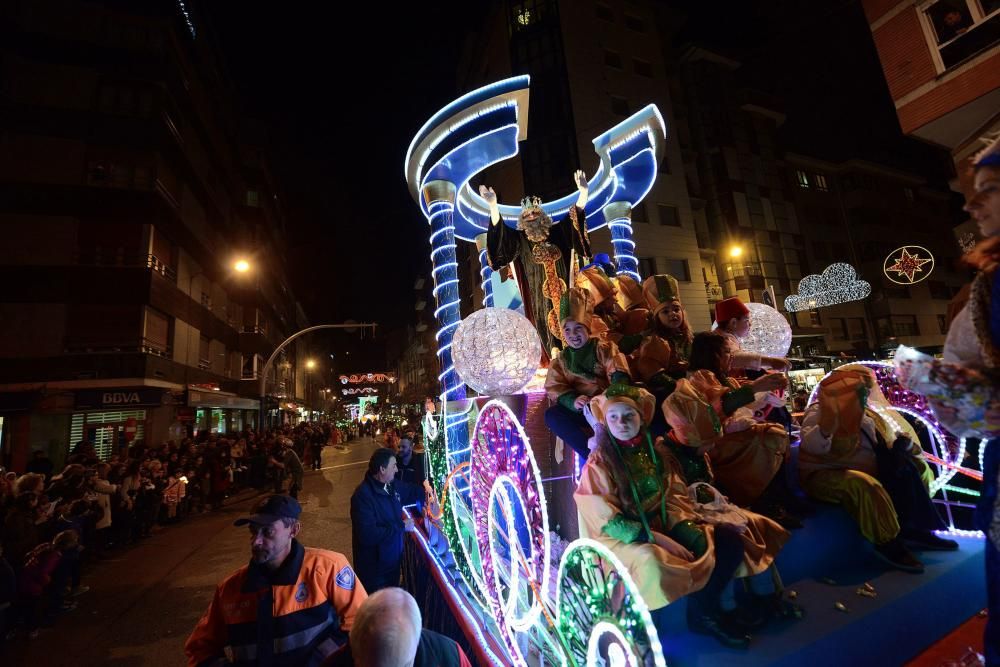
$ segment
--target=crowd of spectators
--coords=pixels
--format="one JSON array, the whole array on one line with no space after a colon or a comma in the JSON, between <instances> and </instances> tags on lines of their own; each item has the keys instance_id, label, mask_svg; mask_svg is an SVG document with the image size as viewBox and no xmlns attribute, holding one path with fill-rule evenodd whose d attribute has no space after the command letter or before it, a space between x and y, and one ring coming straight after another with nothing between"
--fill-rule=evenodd
<instances>
[{"instance_id":1,"label":"crowd of spectators","mask_svg":"<svg viewBox=\"0 0 1000 667\"><path fill-rule=\"evenodd\" d=\"M76 607L75 598L90 589L80 581L87 565L146 538L161 527L222 506L224 499L242 491L283 491L287 480L292 496L301 488L304 467L320 468L324 446L346 442L349 436L328 423L304 423L261 432L251 430L225 435L203 432L194 437L153 446L139 441L102 461L89 441L76 442L59 472L44 451L37 450L23 472L3 471L0 484L0 641L24 634L31 638Z\"/></svg>"}]
</instances>

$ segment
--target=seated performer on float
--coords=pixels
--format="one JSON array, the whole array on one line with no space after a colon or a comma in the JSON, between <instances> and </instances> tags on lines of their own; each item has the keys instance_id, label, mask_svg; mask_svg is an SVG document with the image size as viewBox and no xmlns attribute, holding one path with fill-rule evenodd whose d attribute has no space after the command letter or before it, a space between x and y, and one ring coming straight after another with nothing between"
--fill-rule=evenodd
<instances>
[{"instance_id":1,"label":"seated performer on float","mask_svg":"<svg viewBox=\"0 0 1000 667\"><path fill-rule=\"evenodd\" d=\"M555 223L543 209L539 197L523 198L516 231L502 222L496 195L493 189L481 184L479 194L489 206L491 223L487 231L487 257L489 265L495 272L513 264L524 307L524 315L534 323L543 345L543 361L547 361L551 349L559 347L560 331L557 311L560 297L565 292L570 270L571 250L582 263L592 255L584 210L589 197L588 183L583 171L577 170L573 178L579 193L576 205L570 208L565 219Z\"/></svg>"},{"instance_id":2,"label":"seated performer on float","mask_svg":"<svg viewBox=\"0 0 1000 667\"><path fill-rule=\"evenodd\" d=\"M757 422L752 412L766 405L781 402L771 391L782 389L787 385L787 378L781 374L766 374L742 385L730 376L732 365L732 348L724 337L704 331L694 336L687 378L677 383L690 383L692 390L698 393L720 421L723 434L708 454L720 489L735 503L755 510L774 519L787 528L801 528L800 519L789 512L787 505L794 504L794 495L789 489L784 467L789 451L789 436L786 430L776 424Z\"/></svg>"},{"instance_id":3,"label":"seated performer on float","mask_svg":"<svg viewBox=\"0 0 1000 667\"><path fill-rule=\"evenodd\" d=\"M730 503L715 487L715 480L708 456L724 434L722 425L711 406L704 402L704 398L689 381L683 380L661 406L671 430L663 440L663 444L676 458L680 474L688 485L689 497L709 520L716 522L735 516L737 521L753 526L753 534L763 536L766 546L782 545L789 537L788 532L773 520ZM775 564L771 564L770 572L760 574L750 579L750 588L754 595L755 607L762 613L758 623L763 623L767 617L801 618L804 612L801 608L783 599L782 594L775 590L775 582L780 580ZM753 553L752 545L744 539L745 553ZM724 603L731 604L725 596Z\"/></svg>"},{"instance_id":4,"label":"seated performer on float","mask_svg":"<svg viewBox=\"0 0 1000 667\"><path fill-rule=\"evenodd\" d=\"M616 344L621 352L627 355L634 351L643 340L648 321L648 312L645 308L638 286L631 277L617 274L615 266L606 254L598 254L593 264L583 268L577 275L573 285L586 289L591 295L594 301L595 320L591 328L593 335L610 340ZM623 294L622 288L630 291L627 296ZM639 299L635 299L637 291Z\"/></svg>"},{"instance_id":5,"label":"seated performer on float","mask_svg":"<svg viewBox=\"0 0 1000 667\"><path fill-rule=\"evenodd\" d=\"M583 412L590 399L603 391L614 382L629 382L628 362L613 342L592 336L590 328L594 319L592 298L586 290L574 287L568 290L561 299L559 320L566 345L551 361L545 380L546 393L553 405L545 411L545 422L549 429L583 458L588 456L589 450L587 442L592 433Z\"/></svg>"},{"instance_id":6,"label":"seated performer on float","mask_svg":"<svg viewBox=\"0 0 1000 667\"><path fill-rule=\"evenodd\" d=\"M912 573L923 573L924 565L908 550L953 550L959 548L956 542L938 537L932 531L945 528L930 499L926 484L930 475L915 433L902 417L893 411L881 391L871 370L866 368L836 371L819 385L818 400L807 408L802 425L799 458L800 482L806 493L817 500L841 505L856 522L863 536L875 546L875 554L892 567Z\"/></svg>"},{"instance_id":7,"label":"seated performer on float","mask_svg":"<svg viewBox=\"0 0 1000 667\"><path fill-rule=\"evenodd\" d=\"M732 297L716 303L715 310L717 332L729 341L733 349L732 368L737 369L757 370L768 369L784 372L788 370L791 366L790 362L784 358L761 355L743 350L740 341L749 334L751 326L751 315L749 310L743 302L737 297Z\"/></svg>"},{"instance_id":8,"label":"seated performer on float","mask_svg":"<svg viewBox=\"0 0 1000 667\"><path fill-rule=\"evenodd\" d=\"M593 538L611 549L628 569L650 611L662 642L666 636L666 606L687 595L687 624L691 631L711 635L729 647L747 647L750 639L745 625L731 608L724 608L723 596L733 578L754 575L767 570L788 534L762 516L738 524L706 522L692 503L675 457L657 441L656 445L646 428L656 407L654 397L644 389L615 384L604 394L593 399L589 405L595 425L595 450L582 471L581 483L573 495L585 530Z\"/></svg>"}]
</instances>

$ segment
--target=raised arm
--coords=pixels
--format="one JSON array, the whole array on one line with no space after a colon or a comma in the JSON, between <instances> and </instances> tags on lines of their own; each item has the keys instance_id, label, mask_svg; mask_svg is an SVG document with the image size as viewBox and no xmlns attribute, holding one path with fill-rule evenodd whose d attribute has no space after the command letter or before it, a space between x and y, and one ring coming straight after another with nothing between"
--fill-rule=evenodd
<instances>
[{"instance_id":1,"label":"raised arm","mask_svg":"<svg viewBox=\"0 0 1000 667\"><path fill-rule=\"evenodd\" d=\"M494 189L485 185L480 185L479 190L479 194L488 204L490 212L491 225L495 225L499 223L501 218L496 195Z\"/></svg>"},{"instance_id":2,"label":"raised arm","mask_svg":"<svg viewBox=\"0 0 1000 667\"><path fill-rule=\"evenodd\" d=\"M581 170L577 170L574 174L574 180L579 192L578 199L576 205L580 210L584 209L588 201L589 195L589 187L585 173Z\"/></svg>"}]
</instances>

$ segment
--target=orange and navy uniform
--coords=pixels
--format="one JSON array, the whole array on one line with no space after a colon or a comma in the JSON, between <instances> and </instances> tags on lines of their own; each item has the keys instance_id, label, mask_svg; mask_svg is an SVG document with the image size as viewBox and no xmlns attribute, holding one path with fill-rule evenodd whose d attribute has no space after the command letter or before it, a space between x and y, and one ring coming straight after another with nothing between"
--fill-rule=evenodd
<instances>
[{"instance_id":1,"label":"orange and navy uniform","mask_svg":"<svg viewBox=\"0 0 1000 667\"><path fill-rule=\"evenodd\" d=\"M219 664L246 665L318 665L346 642L356 613L367 594L344 555L330 551L303 547L294 539L291 552L280 567L274 571L253 563L240 569L219 585L209 606L186 643L185 650L190 667Z\"/></svg>"}]
</instances>

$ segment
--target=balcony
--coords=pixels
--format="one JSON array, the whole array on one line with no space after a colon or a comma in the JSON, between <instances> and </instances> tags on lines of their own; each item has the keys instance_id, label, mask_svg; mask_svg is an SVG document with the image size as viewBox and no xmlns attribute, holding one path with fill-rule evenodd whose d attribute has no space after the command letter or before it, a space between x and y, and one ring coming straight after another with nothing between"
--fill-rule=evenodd
<instances>
[{"instance_id":1,"label":"balcony","mask_svg":"<svg viewBox=\"0 0 1000 667\"><path fill-rule=\"evenodd\" d=\"M67 337L64 342L64 351L68 354L123 354L134 353L147 354L170 359L172 355L172 347L144 338L139 339L97 340L74 337Z\"/></svg>"},{"instance_id":2,"label":"balcony","mask_svg":"<svg viewBox=\"0 0 1000 667\"><path fill-rule=\"evenodd\" d=\"M720 285L708 282L705 283L707 297L710 302L715 302L723 300L723 291Z\"/></svg>"},{"instance_id":3,"label":"balcony","mask_svg":"<svg viewBox=\"0 0 1000 667\"><path fill-rule=\"evenodd\" d=\"M95 247L86 250L78 251L76 255L76 260L79 265L84 266L116 267L129 268L146 268L162 276L171 282L177 284L177 274L174 268L166 264L153 254L134 254L124 253L121 248L105 247Z\"/></svg>"}]
</instances>

